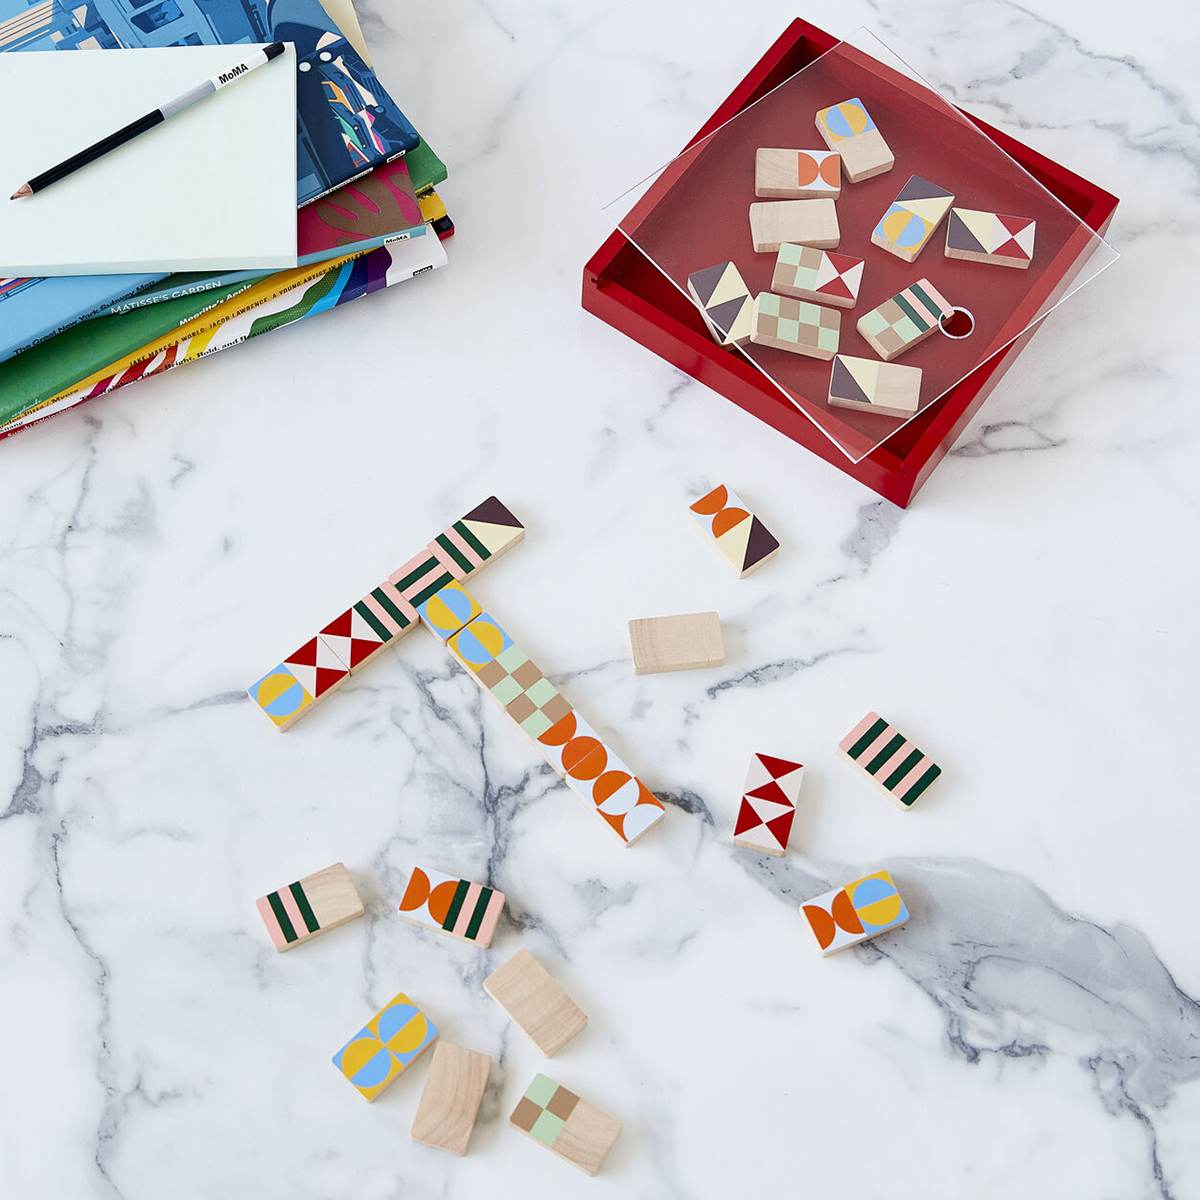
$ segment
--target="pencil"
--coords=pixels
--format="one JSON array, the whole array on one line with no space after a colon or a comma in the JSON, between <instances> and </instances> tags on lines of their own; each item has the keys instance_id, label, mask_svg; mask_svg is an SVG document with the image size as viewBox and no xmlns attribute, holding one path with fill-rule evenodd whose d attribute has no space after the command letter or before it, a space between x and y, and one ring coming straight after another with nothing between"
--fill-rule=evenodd
<instances>
[{"instance_id":1,"label":"pencil","mask_svg":"<svg viewBox=\"0 0 1200 1200\"><path fill-rule=\"evenodd\" d=\"M255 50L252 54L172 100L149 112L20 185L9 199L13 200L33 195L132 140L140 135L282 54L285 48L283 42L275 42Z\"/></svg>"}]
</instances>

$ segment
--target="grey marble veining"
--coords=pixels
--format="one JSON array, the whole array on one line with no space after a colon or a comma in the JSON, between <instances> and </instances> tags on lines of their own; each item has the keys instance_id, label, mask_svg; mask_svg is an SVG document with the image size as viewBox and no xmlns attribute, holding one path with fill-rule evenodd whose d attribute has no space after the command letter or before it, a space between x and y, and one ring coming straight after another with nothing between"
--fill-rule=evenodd
<instances>
[{"instance_id":1,"label":"grey marble veining","mask_svg":"<svg viewBox=\"0 0 1200 1200\"><path fill-rule=\"evenodd\" d=\"M1200 1198L1200 966L1193 911L1200 755L1194 735L1197 390L1187 265L1200 249L1195 16L1175 3L1137 23L1116 5L822 4L804 14L827 29L869 24L958 102L1117 193L1119 263L1049 318L909 511L894 509L579 310L579 269L614 220L601 205L676 150L795 13L773 0L731 20L713 6L472 2L415 10L368 0L358 6L381 73L450 167L451 269L108 398L0 445L0 1018L8 1035L0 1081L0 1193L45 1198L553 1196L721 1197L755 1188L794 1195ZM493 492L525 519L528 538L471 588L669 806L666 822L625 851L429 635L416 631L282 737L251 709L242 687L457 514ZM327 1061L352 1031L401 988L427 1008L447 1036L497 1061L469 1157L453 1160L408 1140L422 1069L366 1106ZM507 1113L539 1069L623 1119L625 1130L601 1176L591 1182L506 1128ZM587 1031L547 1064L482 991L482 977L522 946L538 953L590 1015ZM397 920L397 896L416 861L490 882L510 898L492 949L483 953ZM365 918L282 957L260 930L254 897L337 859L348 863L366 902ZM878 866L891 869L914 915L896 934L822 960L797 911L801 901ZM946 775L913 812L899 813L835 756L836 741L874 707L933 751ZM764 861L728 841L748 754L758 749L803 759L807 774L790 855ZM731 653L715 671L634 678L623 630L629 616L718 609ZM719 479L744 492L784 544L777 560L740 582L688 527L687 501Z\"/></svg>"}]
</instances>

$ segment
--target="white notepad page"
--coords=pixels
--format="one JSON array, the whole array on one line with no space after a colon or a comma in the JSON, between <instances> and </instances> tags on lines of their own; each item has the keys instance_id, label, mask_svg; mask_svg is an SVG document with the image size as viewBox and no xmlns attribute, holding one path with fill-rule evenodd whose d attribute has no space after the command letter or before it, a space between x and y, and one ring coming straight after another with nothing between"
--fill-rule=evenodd
<instances>
[{"instance_id":1,"label":"white notepad page","mask_svg":"<svg viewBox=\"0 0 1200 1200\"><path fill-rule=\"evenodd\" d=\"M0 277L289 267L296 265L296 88L294 47L289 44L283 55L32 197L7 199L21 183L246 57L252 45L0 53Z\"/></svg>"}]
</instances>

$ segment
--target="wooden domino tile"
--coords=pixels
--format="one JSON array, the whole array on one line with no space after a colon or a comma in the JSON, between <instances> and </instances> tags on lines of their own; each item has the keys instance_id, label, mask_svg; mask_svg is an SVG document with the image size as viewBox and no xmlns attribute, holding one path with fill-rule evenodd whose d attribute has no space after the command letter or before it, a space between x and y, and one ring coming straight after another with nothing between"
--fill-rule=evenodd
<instances>
[{"instance_id":1,"label":"wooden domino tile","mask_svg":"<svg viewBox=\"0 0 1200 1200\"><path fill-rule=\"evenodd\" d=\"M874 712L869 712L838 745L839 753L862 771L890 798L907 810L941 775L941 768L927 755Z\"/></svg>"},{"instance_id":2,"label":"wooden domino tile","mask_svg":"<svg viewBox=\"0 0 1200 1200\"><path fill-rule=\"evenodd\" d=\"M573 710L537 739L540 748L571 789L584 799L626 845L631 845L666 815L663 804L616 754L604 742L590 725Z\"/></svg>"},{"instance_id":3,"label":"wooden domino tile","mask_svg":"<svg viewBox=\"0 0 1200 1200\"><path fill-rule=\"evenodd\" d=\"M443 566L457 579L466 579L486 563L504 554L524 538L525 528L506 506L492 495L442 532L428 546L429 551L438 555Z\"/></svg>"},{"instance_id":4,"label":"wooden domino tile","mask_svg":"<svg viewBox=\"0 0 1200 1200\"><path fill-rule=\"evenodd\" d=\"M752 298L735 263L728 261L693 272L687 278L687 289L699 308L703 321L717 344L727 347L744 344L750 337L750 314Z\"/></svg>"},{"instance_id":5,"label":"wooden domino tile","mask_svg":"<svg viewBox=\"0 0 1200 1200\"><path fill-rule=\"evenodd\" d=\"M888 871L879 871L827 892L804 903L801 907L823 955L827 956L899 927L909 919L909 913Z\"/></svg>"},{"instance_id":6,"label":"wooden domino tile","mask_svg":"<svg viewBox=\"0 0 1200 1200\"><path fill-rule=\"evenodd\" d=\"M944 252L946 258L1003 266L1025 270L1033 259L1037 222L1029 218L978 210L953 208L950 213Z\"/></svg>"},{"instance_id":7,"label":"wooden domino tile","mask_svg":"<svg viewBox=\"0 0 1200 1200\"><path fill-rule=\"evenodd\" d=\"M754 344L828 361L837 353L840 342L841 315L838 310L764 291L754 298L751 339Z\"/></svg>"},{"instance_id":8,"label":"wooden domino tile","mask_svg":"<svg viewBox=\"0 0 1200 1200\"><path fill-rule=\"evenodd\" d=\"M916 260L950 210L956 197L941 186L914 174L909 179L879 221L871 236L871 243L909 263Z\"/></svg>"},{"instance_id":9,"label":"wooden domino tile","mask_svg":"<svg viewBox=\"0 0 1200 1200\"><path fill-rule=\"evenodd\" d=\"M755 195L761 198L828 198L836 200L841 193L841 157L836 151L829 151L770 148L757 148L755 164Z\"/></svg>"},{"instance_id":10,"label":"wooden domino tile","mask_svg":"<svg viewBox=\"0 0 1200 1200\"><path fill-rule=\"evenodd\" d=\"M492 1062L491 1056L440 1040L434 1050L429 1070L410 1132L412 1140L460 1156L466 1155L489 1078Z\"/></svg>"},{"instance_id":11,"label":"wooden domino tile","mask_svg":"<svg viewBox=\"0 0 1200 1200\"><path fill-rule=\"evenodd\" d=\"M531 738L535 739L571 710L570 704L545 676L541 669L511 638L490 613L482 613L467 625L448 639L447 645L480 685Z\"/></svg>"},{"instance_id":12,"label":"wooden domino tile","mask_svg":"<svg viewBox=\"0 0 1200 1200\"><path fill-rule=\"evenodd\" d=\"M439 1037L437 1028L405 993L398 993L357 1033L332 1057L332 1062L342 1075L369 1101L373 1101Z\"/></svg>"},{"instance_id":13,"label":"wooden domino tile","mask_svg":"<svg viewBox=\"0 0 1200 1200\"><path fill-rule=\"evenodd\" d=\"M350 676L350 670L325 640L316 636L307 641L273 670L250 686L248 693L261 710L281 731L286 729L313 705L340 686Z\"/></svg>"},{"instance_id":14,"label":"wooden domino tile","mask_svg":"<svg viewBox=\"0 0 1200 1200\"><path fill-rule=\"evenodd\" d=\"M919 409L922 369L847 355L837 355L833 361L827 402L832 406L905 418L914 415Z\"/></svg>"},{"instance_id":15,"label":"wooden domino tile","mask_svg":"<svg viewBox=\"0 0 1200 1200\"><path fill-rule=\"evenodd\" d=\"M321 629L319 636L354 675L381 652L414 627L418 621L417 611L393 593L385 584L372 590L360 600Z\"/></svg>"},{"instance_id":16,"label":"wooden domino tile","mask_svg":"<svg viewBox=\"0 0 1200 1200\"><path fill-rule=\"evenodd\" d=\"M810 199L760 202L749 205L749 217L753 247L756 252L776 252L784 241L823 248L837 248L840 236L836 206L832 199Z\"/></svg>"},{"instance_id":17,"label":"wooden domino tile","mask_svg":"<svg viewBox=\"0 0 1200 1200\"><path fill-rule=\"evenodd\" d=\"M510 1117L510 1124L590 1175L596 1175L621 1131L621 1123L544 1075L538 1073L528 1087Z\"/></svg>"},{"instance_id":18,"label":"wooden domino tile","mask_svg":"<svg viewBox=\"0 0 1200 1200\"><path fill-rule=\"evenodd\" d=\"M256 900L257 908L275 948L281 953L363 915L363 905L344 864L336 863Z\"/></svg>"},{"instance_id":19,"label":"wooden domino tile","mask_svg":"<svg viewBox=\"0 0 1200 1200\"><path fill-rule=\"evenodd\" d=\"M504 892L428 868L413 867L399 907L401 917L420 925L441 931L484 948L489 947L505 903Z\"/></svg>"},{"instance_id":20,"label":"wooden domino tile","mask_svg":"<svg viewBox=\"0 0 1200 1200\"><path fill-rule=\"evenodd\" d=\"M545 1056L552 1057L585 1027L588 1018L529 950L522 950L484 980L483 987Z\"/></svg>"},{"instance_id":21,"label":"wooden domino tile","mask_svg":"<svg viewBox=\"0 0 1200 1200\"><path fill-rule=\"evenodd\" d=\"M628 624L631 649L636 675L705 668L721 665L726 657L719 616L715 611L702 613L674 615L630 620Z\"/></svg>"},{"instance_id":22,"label":"wooden domino tile","mask_svg":"<svg viewBox=\"0 0 1200 1200\"><path fill-rule=\"evenodd\" d=\"M889 361L908 351L937 331L940 319L952 313L952 306L927 279L921 279L862 316L857 323L857 331L885 361Z\"/></svg>"},{"instance_id":23,"label":"wooden domino tile","mask_svg":"<svg viewBox=\"0 0 1200 1200\"><path fill-rule=\"evenodd\" d=\"M833 253L810 246L802 246L785 242L779 247L771 284L771 292L841 308L852 308L857 302L864 271L864 260L850 255Z\"/></svg>"},{"instance_id":24,"label":"wooden domino tile","mask_svg":"<svg viewBox=\"0 0 1200 1200\"><path fill-rule=\"evenodd\" d=\"M838 152L842 159L842 172L849 182L858 183L889 171L894 165L894 156L860 98L852 98L818 111L815 118L817 128L829 149Z\"/></svg>"},{"instance_id":25,"label":"wooden domino tile","mask_svg":"<svg viewBox=\"0 0 1200 1200\"><path fill-rule=\"evenodd\" d=\"M739 496L725 485L719 485L689 506L695 522L712 538L720 552L741 579L747 577L778 553L780 543Z\"/></svg>"},{"instance_id":26,"label":"wooden domino tile","mask_svg":"<svg viewBox=\"0 0 1200 1200\"><path fill-rule=\"evenodd\" d=\"M775 856L782 856L787 850L803 776L803 765L793 761L756 753L751 758L733 833L734 845Z\"/></svg>"},{"instance_id":27,"label":"wooden domino tile","mask_svg":"<svg viewBox=\"0 0 1200 1200\"><path fill-rule=\"evenodd\" d=\"M415 606L422 622L445 642L481 614L484 610L459 581L455 580L444 585L438 591L424 599Z\"/></svg>"}]
</instances>

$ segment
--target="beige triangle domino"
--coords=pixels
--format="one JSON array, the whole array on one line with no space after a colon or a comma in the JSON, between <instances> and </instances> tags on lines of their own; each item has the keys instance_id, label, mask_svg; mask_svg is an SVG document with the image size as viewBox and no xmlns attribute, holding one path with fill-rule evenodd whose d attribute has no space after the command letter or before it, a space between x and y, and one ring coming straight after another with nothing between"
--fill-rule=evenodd
<instances>
[{"instance_id":1,"label":"beige triangle domino","mask_svg":"<svg viewBox=\"0 0 1200 1200\"><path fill-rule=\"evenodd\" d=\"M920 217L932 226L936 226L943 218L953 203L953 197L946 197L899 201L900 205L910 212Z\"/></svg>"},{"instance_id":2,"label":"beige triangle domino","mask_svg":"<svg viewBox=\"0 0 1200 1200\"><path fill-rule=\"evenodd\" d=\"M523 539L525 532L524 528L501 525L477 520L463 520L463 526L486 547L491 557L495 557L509 549Z\"/></svg>"},{"instance_id":3,"label":"beige triangle domino","mask_svg":"<svg viewBox=\"0 0 1200 1200\"><path fill-rule=\"evenodd\" d=\"M751 514L715 540L718 548L739 574L743 570L749 537L753 522L753 515Z\"/></svg>"},{"instance_id":4,"label":"beige triangle domino","mask_svg":"<svg viewBox=\"0 0 1200 1200\"><path fill-rule=\"evenodd\" d=\"M736 266L731 261L726 266L710 297L706 301L704 307L711 308L719 304L748 294L747 289Z\"/></svg>"},{"instance_id":5,"label":"beige triangle domino","mask_svg":"<svg viewBox=\"0 0 1200 1200\"><path fill-rule=\"evenodd\" d=\"M869 400L875 399L880 363L874 360L866 359L850 356L842 356L842 364L862 389Z\"/></svg>"},{"instance_id":6,"label":"beige triangle domino","mask_svg":"<svg viewBox=\"0 0 1200 1200\"><path fill-rule=\"evenodd\" d=\"M1000 227L993 213L976 210L958 209L957 213L963 224L985 250L989 254L1000 242L996 240L996 234Z\"/></svg>"}]
</instances>

